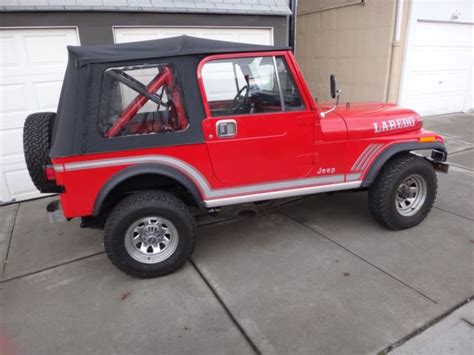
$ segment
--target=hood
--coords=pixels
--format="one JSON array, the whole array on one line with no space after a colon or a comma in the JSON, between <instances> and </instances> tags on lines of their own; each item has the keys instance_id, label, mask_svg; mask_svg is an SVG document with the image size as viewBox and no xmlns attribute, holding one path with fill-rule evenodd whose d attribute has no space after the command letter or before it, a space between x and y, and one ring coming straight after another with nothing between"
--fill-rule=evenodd
<instances>
[{"instance_id":1,"label":"hood","mask_svg":"<svg viewBox=\"0 0 474 355\"><path fill-rule=\"evenodd\" d=\"M335 112L344 119L347 126L349 139L358 139L371 138L377 136L385 136L419 130L422 128L422 119L415 111L397 106L397 105L389 103L365 103L345 104L339 104ZM321 105L325 109L326 105Z\"/></svg>"}]
</instances>

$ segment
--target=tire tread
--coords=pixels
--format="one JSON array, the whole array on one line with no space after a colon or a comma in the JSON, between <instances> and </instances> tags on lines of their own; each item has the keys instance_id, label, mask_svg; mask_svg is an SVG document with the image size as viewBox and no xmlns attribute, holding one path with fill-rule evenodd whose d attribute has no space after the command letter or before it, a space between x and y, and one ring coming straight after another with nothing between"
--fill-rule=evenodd
<instances>
[{"instance_id":1,"label":"tire tread","mask_svg":"<svg viewBox=\"0 0 474 355\"><path fill-rule=\"evenodd\" d=\"M430 201L417 217L416 221L405 225L401 225L394 215L391 208L387 207L387 201L391 201L391 196L394 182L399 178L400 171L408 167L421 164L425 164L432 169L431 164L421 157L408 153L394 157L388 161L369 190L369 208L372 214L377 221L388 228L394 230L399 230L412 227L418 224L428 215L432 208L437 195L437 182L436 175L433 171L434 180L433 178L434 185L431 194Z\"/></svg>"},{"instance_id":2,"label":"tire tread","mask_svg":"<svg viewBox=\"0 0 474 355\"><path fill-rule=\"evenodd\" d=\"M195 220L188 207L178 198L170 193L156 190L149 190L135 193L124 198L116 205L108 217L105 225L104 234L104 246L106 253L113 264L119 269L129 275L140 278L152 278L166 275L182 267L191 255L195 247L196 231L196 225ZM144 272L133 269L116 253L113 247L115 242L113 231L118 222L124 218L130 213L137 209L147 207L156 207L158 206L176 211L183 220L189 223L188 227L191 231L191 237L187 242L189 243L186 254L173 264L166 264L166 260L160 264L166 265L157 270L152 272L148 271Z\"/></svg>"}]
</instances>

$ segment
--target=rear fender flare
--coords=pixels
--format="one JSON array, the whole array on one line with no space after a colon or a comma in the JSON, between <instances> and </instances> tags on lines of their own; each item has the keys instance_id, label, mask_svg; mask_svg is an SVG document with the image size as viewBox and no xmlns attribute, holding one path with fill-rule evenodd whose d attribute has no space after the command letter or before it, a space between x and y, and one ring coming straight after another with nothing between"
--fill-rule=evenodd
<instances>
[{"instance_id":1,"label":"rear fender flare","mask_svg":"<svg viewBox=\"0 0 474 355\"><path fill-rule=\"evenodd\" d=\"M93 211L93 216L98 216L100 213L104 203L113 189L126 180L140 175L151 174L164 176L172 179L184 186L191 194L197 206L203 206L203 200L199 191L199 190L191 179L183 173L172 167L160 164L141 164L123 169L107 181L100 191L95 200Z\"/></svg>"},{"instance_id":2,"label":"rear fender flare","mask_svg":"<svg viewBox=\"0 0 474 355\"><path fill-rule=\"evenodd\" d=\"M402 152L407 152L419 150L439 150L447 154L447 150L443 143L439 142L425 143L411 142L409 143L401 143L393 145L381 152L376 159L371 165L365 177L361 186L363 188L370 187L377 177L380 171L387 161L394 156Z\"/></svg>"}]
</instances>

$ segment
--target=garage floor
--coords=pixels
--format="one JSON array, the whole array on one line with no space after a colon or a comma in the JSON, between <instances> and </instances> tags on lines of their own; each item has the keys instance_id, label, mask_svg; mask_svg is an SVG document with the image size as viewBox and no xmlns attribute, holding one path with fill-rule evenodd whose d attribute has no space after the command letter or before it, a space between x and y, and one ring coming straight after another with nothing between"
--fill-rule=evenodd
<instances>
[{"instance_id":1,"label":"garage floor","mask_svg":"<svg viewBox=\"0 0 474 355\"><path fill-rule=\"evenodd\" d=\"M474 199L474 115L457 114L425 118L425 128L441 131L447 138L452 166L449 175L439 175L439 194L435 207L425 222L415 228L400 232L388 231L376 224L369 214L365 193L339 193L287 201L282 205L265 205L255 208L256 218L247 213L239 217L236 209L227 209L219 219L201 218L197 248L192 260L181 271L163 278L151 280L137 280L120 273L109 262L103 252L101 231L80 229L77 221L53 225L48 223L44 210L49 198L0 207L0 297L0 346L19 354L66 354L70 353L123 354L217 354L276 353L373 354L383 350L448 312L473 295ZM430 334L426 331L406 343L414 342ZM398 354L409 353L410 348L398 347Z\"/></svg>"}]
</instances>

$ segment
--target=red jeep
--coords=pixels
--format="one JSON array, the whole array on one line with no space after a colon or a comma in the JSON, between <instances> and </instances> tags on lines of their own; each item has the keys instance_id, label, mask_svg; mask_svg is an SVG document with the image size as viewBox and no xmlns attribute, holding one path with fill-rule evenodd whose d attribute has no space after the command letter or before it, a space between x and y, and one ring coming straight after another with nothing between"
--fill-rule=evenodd
<instances>
[{"instance_id":1,"label":"red jeep","mask_svg":"<svg viewBox=\"0 0 474 355\"><path fill-rule=\"evenodd\" d=\"M318 105L311 95L291 51L283 48L206 40L184 36L168 39L113 45L68 47L69 61L57 113L35 113L27 118L24 130L24 152L31 177L40 191L45 193L58 192L61 199L48 205L49 216L54 220L82 217L82 227L103 226L105 230L105 249L110 259L121 270L137 277L153 277L167 274L182 266L194 250L196 229L192 209L199 208L215 213L222 206L343 190L368 190L369 206L376 219L390 229L398 230L418 225L433 207L437 189L436 170L447 172L447 153L441 135L423 130L421 117L411 110L383 103L337 105L339 93L331 76L331 92L336 101L335 105ZM412 152L431 150L431 157L423 157Z\"/></svg>"}]
</instances>

